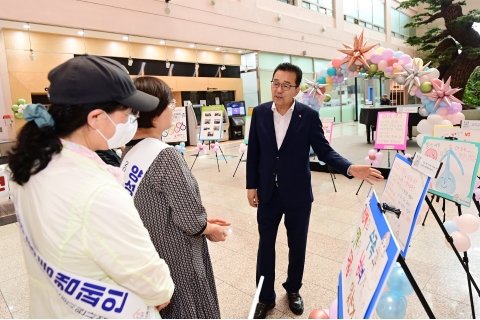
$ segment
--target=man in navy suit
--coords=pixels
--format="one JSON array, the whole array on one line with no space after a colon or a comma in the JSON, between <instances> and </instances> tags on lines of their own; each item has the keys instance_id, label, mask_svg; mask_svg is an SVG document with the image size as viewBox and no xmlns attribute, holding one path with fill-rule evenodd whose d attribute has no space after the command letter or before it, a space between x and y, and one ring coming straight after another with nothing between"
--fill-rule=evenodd
<instances>
[{"instance_id":1,"label":"man in navy suit","mask_svg":"<svg viewBox=\"0 0 480 320\"><path fill-rule=\"evenodd\" d=\"M288 296L290 310L297 315L303 314L304 304L299 292L302 285L310 212L313 199L311 181L309 152L311 146L320 160L346 176L364 179L371 184L384 178L379 171L365 165L354 165L332 149L324 136L318 112L294 99L299 92L302 75L301 69L289 63L282 63L275 69L271 86L273 101L262 104L254 108L250 127L247 166L247 178L248 200L251 206L257 208L257 220L260 239L257 260L256 284L261 276L265 277L255 315L257 319L265 318L267 311L274 307L276 295L274 290L275 270L275 244L279 224L284 213L289 247L289 262L287 279L283 284Z\"/></svg>"}]
</instances>

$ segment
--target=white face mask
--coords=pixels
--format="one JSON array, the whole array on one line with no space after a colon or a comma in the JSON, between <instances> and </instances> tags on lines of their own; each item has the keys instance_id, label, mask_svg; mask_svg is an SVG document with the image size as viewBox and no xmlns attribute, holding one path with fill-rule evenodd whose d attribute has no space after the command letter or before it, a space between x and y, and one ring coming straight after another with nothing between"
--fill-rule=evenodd
<instances>
[{"instance_id":1,"label":"white face mask","mask_svg":"<svg viewBox=\"0 0 480 320\"><path fill-rule=\"evenodd\" d=\"M109 139L108 139L101 133L99 129L95 129L107 142L109 150L110 149L118 148L122 146L131 141L135 134L137 130L138 124L134 116L132 115L128 115L128 119L126 123L122 123L116 124L113 121L105 111L108 118L112 123L115 127L115 132L113 136Z\"/></svg>"}]
</instances>

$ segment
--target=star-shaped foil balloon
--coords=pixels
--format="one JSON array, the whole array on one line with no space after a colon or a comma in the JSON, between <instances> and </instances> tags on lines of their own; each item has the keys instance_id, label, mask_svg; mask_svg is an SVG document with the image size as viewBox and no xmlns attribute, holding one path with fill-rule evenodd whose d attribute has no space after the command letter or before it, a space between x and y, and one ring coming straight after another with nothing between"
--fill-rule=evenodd
<instances>
[{"instance_id":1,"label":"star-shaped foil balloon","mask_svg":"<svg viewBox=\"0 0 480 320\"><path fill-rule=\"evenodd\" d=\"M397 73L397 75L401 75L406 76L406 81L405 79L404 85L407 86L408 84L408 94L410 91L412 86L416 84L419 88L421 84L420 79L421 76L426 75L430 72L425 70L431 62L429 62L421 68L419 64L417 64L415 59L412 59L412 68L408 68L402 65L402 66L405 71L403 72Z\"/></svg>"},{"instance_id":2,"label":"star-shaped foil balloon","mask_svg":"<svg viewBox=\"0 0 480 320\"><path fill-rule=\"evenodd\" d=\"M304 80L307 86L307 88L304 92L309 94L310 96L315 97L315 94L317 94L321 97L325 98L325 96L321 89L322 88L328 85L326 84L320 84L315 81L311 81L306 79Z\"/></svg>"},{"instance_id":3,"label":"star-shaped foil balloon","mask_svg":"<svg viewBox=\"0 0 480 320\"><path fill-rule=\"evenodd\" d=\"M437 99L434 106L434 110L442 101L446 103L450 106L452 101L462 104L465 104L453 95L462 89L458 88L452 89L450 86L451 76L445 83L441 80L441 86L437 85L434 81L432 84L433 88L431 92L425 95L431 100Z\"/></svg>"},{"instance_id":4,"label":"star-shaped foil balloon","mask_svg":"<svg viewBox=\"0 0 480 320\"><path fill-rule=\"evenodd\" d=\"M361 62L367 69L369 66L367 60L363 55L377 45L372 45L366 46L367 40L364 42L363 37L364 30L363 29L359 37L355 36L354 41L354 45L352 46L344 44L343 45L346 49L337 50L347 55L342 61L341 64L348 62L347 69L349 69L357 60Z\"/></svg>"}]
</instances>

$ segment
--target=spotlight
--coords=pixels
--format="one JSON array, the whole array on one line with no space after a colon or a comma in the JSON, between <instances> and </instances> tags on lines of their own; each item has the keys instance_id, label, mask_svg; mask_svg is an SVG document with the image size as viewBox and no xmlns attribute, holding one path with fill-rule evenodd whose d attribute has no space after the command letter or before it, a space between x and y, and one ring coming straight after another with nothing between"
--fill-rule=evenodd
<instances>
[{"instance_id":1,"label":"spotlight","mask_svg":"<svg viewBox=\"0 0 480 320\"><path fill-rule=\"evenodd\" d=\"M238 50L238 53L242 53L243 51L242 50Z\"/></svg>"},{"instance_id":2,"label":"spotlight","mask_svg":"<svg viewBox=\"0 0 480 320\"><path fill-rule=\"evenodd\" d=\"M192 48L194 48L196 46L193 44L188 45Z\"/></svg>"},{"instance_id":3,"label":"spotlight","mask_svg":"<svg viewBox=\"0 0 480 320\"><path fill-rule=\"evenodd\" d=\"M78 31L78 34L82 36L84 35L84 31L83 30L79 30L81 31Z\"/></svg>"},{"instance_id":4,"label":"spotlight","mask_svg":"<svg viewBox=\"0 0 480 320\"><path fill-rule=\"evenodd\" d=\"M23 28L28 29L30 29L30 25L27 23L23 25Z\"/></svg>"},{"instance_id":5,"label":"spotlight","mask_svg":"<svg viewBox=\"0 0 480 320\"><path fill-rule=\"evenodd\" d=\"M127 36L123 36L123 40L127 41L128 39L129 41L129 37Z\"/></svg>"},{"instance_id":6,"label":"spotlight","mask_svg":"<svg viewBox=\"0 0 480 320\"><path fill-rule=\"evenodd\" d=\"M219 51L220 49L221 48L217 47L216 50Z\"/></svg>"},{"instance_id":7,"label":"spotlight","mask_svg":"<svg viewBox=\"0 0 480 320\"><path fill-rule=\"evenodd\" d=\"M164 42L166 41L162 40L161 39L160 44L164 45L166 43Z\"/></svg>"},{"instance_id":8,"label":"spotlight","mask_svg":"<svg viewBox=\"0 0 480 320\"><path fill-rule=\"evenodd\" d=\"M226 69L226 66L224 65L222 65L221 69L222 71Z\"/></svg>"},{"instance_id":9,"label":"spotlight","mask_svg":"<svg viewBox=\"0 0 480 320\"><path fill-rule=\"evenodd\" d=\"M133 64L133 60L130 56L128 60L128 66L132 66Z\"/></svg>"},{"instance_id":10,"label":"spotlight","mask_svg":"<svg viewBox=\"0 0 480 320\"><path fill-rule=\"evenodd\" d=\"M167 59L166 62L166 68L170 68L170 63Z\"/></svg>"}]
</instances>

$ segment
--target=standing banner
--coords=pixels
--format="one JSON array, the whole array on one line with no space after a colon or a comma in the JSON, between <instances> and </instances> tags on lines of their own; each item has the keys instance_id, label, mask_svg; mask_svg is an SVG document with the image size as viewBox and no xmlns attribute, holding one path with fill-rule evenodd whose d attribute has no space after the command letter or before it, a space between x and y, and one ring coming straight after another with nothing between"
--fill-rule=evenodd
<instances>
[{"instance_id":1,"label":"standing banner","mask_svg":"<svg viewBox=\"0 0 480 320\"><path fill-rule=\"evenodd\" d=\"M185 107L176 107L173 111L172 126L168 129L163 132L162 137L162 141L167 143L174 142L183 142L187 141L186 111Z\"/></svg>"},{"instance_id":2,"label":"standing banner","mask_svg":"<svg viewBox=\"0 0 480 320\"><path fill-rule=\"evenodd\" d=\"M322 125L322 130L323 128L325 138L328 140L328 141L330 145L332 141L333 127L335 119L336 118L320 118Z\"/></svg>"},{"instance_id":3,"label":"standing banner","mask_svg":"<svg viewBox=\"0 0 480 320\"><path fill-rule=\"evenodd\" d=\"M397 260L400 251L395 238L391 236L391 231L385 219L384 214L380 211L378 199L372 187L371 188L356 227L356 233L352 238L339 276L338 307L338 319L346 318L365 319L371 318L389 275Z\"/></svg>"},{"instance_id":4,"label":"standing banner","mask_svg":"<svg viewBox=\"0 0 480 320\"><path fill-rule=\"evenodd\" d=\"M377 116L376 134L375 145L375 149L394 150L406 150L406 142L408 131L408 123L409 113L381 112L379 112Z\"/></svg>"},{"instance_id":5,"label":"standing banner","mask_svg":"<svg viewBox=\"0 0 480 320\"><path fill-rule=\"evenodd\" d=\"M470 208L471 202L479 165L479 159L480 143L455 140L448 140L441 138L425 137L423 145L420 153L443 163L438 178L432 178L431 180L429 192L440 196Z\"/></svg>"},{"instance_id":6,"label":"standing banner","mask_svg":"<svg viewBox=\"0 0 480 320\"><path fill-rule=\"evenodd\" d=\"M401 211L400 215L389 213L385 215L401 251L402 256L405 257L413 234L413 231L420 214L420 210L426 195L430 181L429 177L412 167L409 160L397 153L392 165L381 199L385 203Z\"/></svg>"},{"instance_id":7,"label":"standing banner","mask_svg":"<svg viewBox=\"0 0 480 320\"><path fill-rule=\"evenodd\" d=\"M221 106L210 106L202 107L201 120L199 140L203 141L208 140L219 140L222 138L223 130L223 118L224 106L220 105Z\"/></svg>"}]
</instances>

